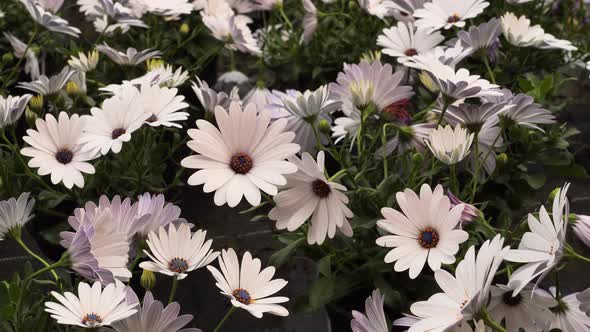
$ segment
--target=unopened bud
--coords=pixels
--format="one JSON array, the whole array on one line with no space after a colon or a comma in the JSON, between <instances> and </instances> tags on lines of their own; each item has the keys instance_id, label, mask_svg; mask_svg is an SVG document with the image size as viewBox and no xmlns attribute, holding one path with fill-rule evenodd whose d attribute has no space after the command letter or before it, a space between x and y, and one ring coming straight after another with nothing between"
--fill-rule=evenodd
<instances>
[{"instance_id":1,"label":"unopened bud","mask_svg":"<svg viewBox=\"0 0 590 332\"><path fill-rule=\"evenodd\" d=\"M3 53L2 60L4 62L11 62L14 58L14 57L12 53L5 53L4 55Z\"/></svg>"},{"instance_id":2,"label":"unopened bud","mask_svg":"<svg viewBox=\"0 0 590 332\"><path fill-rule=\"evenodd\" d=\"M163 60L159 59L151 59L147 61L147 70L150 71L163 67L165 64L165 62Z\"/></svg>"},{"instance_id":3,"label":"unopened bud","mask_svg":"<svg viewBox=\"0 0 590 332\"><path fill-rule=\"evenodd\" d=\"M553 201L558 193L559 193L561 188L559 187L557 188L555 188L549 195L549 201Z\"/></svg>"},{"instance_id":4,"label":"unopened bud","mask_svg":"<svg viewBox=\"0 0 590 332\"><path fill-rule=\"evenodd\" d=\"M38 117L37 113L33 111L27 106L25 110L25 119L30 128L34 126L36 120Z\"/></svg>"},{"instance_id":5,"label":"unopened bud","mask_svg":"<svg viewBox=\"0 0 590 332\"><path fill-rule=\"evenodd\" d=\"M180 31L181 34L188 34L190 31L190 26L188 24L184 23L180 26L179 32Z\"/></svg>"},{"instance_id":6,"label":"unopened bud","mask_svg":"<svg viewBox=\"0 0 590 332\"><path fill-rule=\"evenodd\" d=\"M155 287L156 283L156 279L155 275L152 271L146 270L144 269L141 276L140 280L140 284L144 289L149 290L150 290Z\"/></svg>"},{"instance_id":7,"label":"unopened bud","mask_svg":"<svg viewBox=\"0 0 590 332\"><path fill-rule=\"evenodd\" d=\"M424 161L424 156L420 153L417 152L412 155L412 161L414 165L421 165Z\"/></svg>"},{"instance_id":8,"label":"unopened bud","mask_svg":"<svg viewBox=\"0 0 590 332\"><path fill-rule=\"evenodd\" d=\"M331 126L329 122L325 119L320 119L318 127L320 132L323 133L327 135L329 135L331 131Z\"/></svg>"},{"instance_id":9,"label":"unopened bud","mask_svg":"<svg viewBox=\"0 0 590 332\"><path fill-rule=\"evenodd\" d=\"M38 95L31 98L29 102L29 105L33 111L38 112L40 112L43 108L44 104L44 100L42 95Z\"/></svg>"},{"instance_id":10,"label":"unopened bud","mask_svg":"<svg viewBox=\"0 0 590 332\"><path fill-rule=\"evenodd\" d=\"M508 155L505 153L500 153L496 158L496 162L501 165L505 165L508 161Z\"/></svg>"},{"instance_id":11,"label":"unopened bud","mask_svg":"<svg viewBox=\"0 0 590 332\"><path fill-rule=\"evenodd\" d=\"M438 93L439 89L436 85L434 81L432 79L426 72L423 71L418 75L421 82L430 92L434 93Z\"/></svg>"},{"instance_id":12,"label":"unopened bud","mask_svg":"<svg viewBox=\"0 0 590 332\"><path fill-rule=\"evenodd\" d=\"M66 91L68 95L72 97L80 94L80 89L77 83L71 81L66 84Z\"/></svg>"}]
</instances>

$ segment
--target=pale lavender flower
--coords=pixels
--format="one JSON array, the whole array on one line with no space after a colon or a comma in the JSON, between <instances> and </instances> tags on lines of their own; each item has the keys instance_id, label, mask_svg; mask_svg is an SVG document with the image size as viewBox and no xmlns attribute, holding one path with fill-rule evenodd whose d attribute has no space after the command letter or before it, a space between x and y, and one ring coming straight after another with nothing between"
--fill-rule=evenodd
<instances>
[{"instance_id":1,"label":"pale lavender flower","mask_svg":"<svg viewBox=\"0 0 590 332\"><path fill-rule=\"evenodd\" d=\"M227 109L232 100L226 93L222 91L218 92L209 87L208 83L201 80L199 77L195 76L197 82L193 82L192 88L200 102L203 108L207 112L214 113L215 107L220 106Z\"/></svg>"},{"instance_id":2,"label":"pale lavender flower","mask_svg":"<svg viewBox=\"0 0 590 332\"><path fill-rule=\"evenodd\" d=\"M134 48L128 48L125 53L112 48L105 43L102 44L95 47L100 52L106 55L113 61L118 64L123 65L137 65L149 59L153 58L157 58L161 55L161 51L154 51L151 49L147 49L139 52Z\"/></svg>"},{"instance_id":3,"label":"pale lavender flower","mask_svg":"<svg viewBox=\"0 0 590 332\"><path fill-rule=\"evenodd\" d=\"M471 48L473 52L480 50L487 50L494 46L498 41L501 31L501 22L498 18L493 18L489 21L476 26L471 26L468 31L458 31L457 36L464 46Z\"/></svg>"},{"instance_id":4,"label":"pale lavender flower","mask_svg":"<svg viewBox=\"0 0 590 332\"><path fill-rule=\"evenodd\" d=\"M22 96L10 96L10 95L5 98L2 96L0 96L0 129L1 129L7 126L15 124L19 120L23 113L32 95L26 94Z\"/></svg>"},{"instance_id":5,"label":"pale lavender flower","mask_svg":"<svg viewBox=\"0 0 590 332\"><path fill-rule=\"evenodd\" d=\"M481 214L481 211L471 204L462 201L457 197L449 190L447 190L447 195L451 203L451 209L458 205L463 205L464 207L461 217L461 224L466 225L470 224L476 218Z\"/></svg>"},{"instance_id":6,"label":"pale lavender flower","mask_svg":"<svg viewBox=\"0 0 590 332\"><path fill-rule=\"evenodd\" d=\"M29 200L29 193L23 193L16 199L13 197L7 200L0 201L0 242L8 235L13 235L20 236L20 230L28 221L32 219L34 215L31 214L35 202L34 198Z\"/></svg>"},{"instance_id":7,"label":"pale lavender flower","mask_svg":"<svg viewBox=\"0 0 590 332\"><path fill-rule=\"evenodd\" d=\"M419 123L400 127L397 133L393 138L386 142L386 144L378 149L375 153L374 158L381 159L385 156L391 155L394 151L403 152L408 150L415 149L420 152L424 151L426 147L424 140L428 138L430 134L435 127L435 125L430 123Z\"/></svg>"},{"instance_id":8,"label":"pale lavender flower","mask_svg":"<svg viewBox=\"0 0 590 332\"><path fill-rule=\"evenodd\" d=\"M158 230L160 226L165 226L171 223L175 224L186 223L186 219L180 217L181 209L177 206L171 203L166 202L163 194L156 195L152 195L149 193L145 193L138 197L137 206L137 215L139 218L148 215L149 217L143 226L138 230L138 234L143 237L146 237L150 232Z\"/></svg>"},{"instance_id":9,"label":"pale lavender flower","mask_svg":"<svg viewBox=\"0 0 590 332\"><path fill-rule=\"evenodd\" d=\"M46 11L43 7L39 5L33 0L19 0L24 5L31 16L36 22L51 31L66 34L77 38L81 31L74 27L70 26L68 22L62 18L55 15L50 12Z\"/></svg>"},{"instance_id":10,"label":"pale lavender flower","mask_svg":"<svg viewBox=\"0 0 590 332\"><path fill-rule=\"evenodd\" d=\"M515 95L508 89L504 89L501 91L503 95L499 97L485 98L489 102L499 103L503 102L507 103L507 107L505 111L500 114L500 118L507 120L509 124L521 125L528 128L539 130L543 132L545 131L537 125L542 124L550 124L555 123L555 116L541 105L534 102L534 98L522 93Z\"/></svg>"},{"instance_id":11,"label":"pale lavender flower","mask_svg":"<svg viewBox=\"0 0 590 332\"><path fill-rule=\"evenodd\" d=\"M311 0L303 0L303 5L305 12L303 19L303 41L306 43L310 42L317 28L318 21L317 16L317 9Z\"/></svg>"},{"instance_id":12,"label":"pale lavender flower","mask_svg":"<svg viewBox=\"0 0 590 332\"><path fill-rule=\"evenodd\" d=\"M352 311L353 319L351 322L351 328L353 332L388 332L387 321L384 312L383 306L384 302L384 298L379 289L373 290L372 296L368 297L365 302L365 313L362 313L355 310Z\"/></svg>"},{"instance_id":13,"label":"pale lavender flower","mask_svg":"<svg viewBox=\"0 0 590 332\"><path fill-rule=\"evenodd\" d=\"M72 269L81 276L90 280L96 280L106 284L114 282L114 277L112 272L108 269L99 265L98 259L101 255L96 256L92 251L97 248L90 243L95 234L95 229L94 225L86 224L78 228L76 232L64 232L60 233L62 240L60 244L67 249L67 252ZM125 245L115 239L113 239L113 245Z\"/></svg>"}]
</instances>

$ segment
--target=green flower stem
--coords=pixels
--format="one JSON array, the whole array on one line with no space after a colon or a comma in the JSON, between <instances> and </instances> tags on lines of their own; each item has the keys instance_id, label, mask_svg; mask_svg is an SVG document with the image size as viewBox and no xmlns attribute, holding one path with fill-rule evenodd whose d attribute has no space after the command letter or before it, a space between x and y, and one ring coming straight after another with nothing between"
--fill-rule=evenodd
<instances>
[{"instance_id":1,"label":"green flower stem","mask_svg":"<svg viewBox=\"0 0 590 332\"><path fill-rule=\"evenodd\" d=\"M496 84L495 76L491 67L489 63L488 57L485 55L481 57L483 57L483 61L490 77L491 82L494 84Z\"/></svg>"},{"instance_id":2,"label":"green flower stem","mask_svg":"<svg viewBox=\"0 0 590 332\"><path fill-rule=\"evenodd\" d=\"M46 269L51 267L53 265L51 265L46 261L42 258L33 252L22 240L20 236L19 234L19 236L15 236L14 239L26 252L34 258L36 259L44 265ZM56 281L60 280L56 273L53 269L50 269L51 273Z\"/></svg>"},{"instance_id":3,"label":"green flower stem","mask_svg":"<svg viewBox=\"0 0 590 332\"><path fill-rule=\"evenodd\" d=\"M328 180L328 182L332 182L337 180L343 175L347 173L347 169L343 169L332 175Z\"/></svg>"},{"instance_id":4,"label":"green flower stem","mask_svg":"<svg viewBox=\"0 0 590 332\"><path fill-rule=\"evenodd\" d=\"M458 195L459 187L458 179L456 173L456 165L454 164L452 165L450 165L450 172L451 184L450 184L452 192Z\"/></svg>"},{"instance_id":5,"label":"green flower stem","mask_svg":"<svg viewBox=\"0 0 590 332\"><path fill-rule=\"evenodd\" d=\"M221 328L228 319L234 312L236 309L236 307L232 305L231 309L230 309L227 313L218 324L214 331L212 332L218 332L222 329Z\"/></svg>"},{"instance_id":6,"label":"green flower stem","mask_svg":"<svg viewBox=\"0 0 590 332\"><path fill-rule=\"evenodd\" d=\"M566 250L567 256L584 262L589 263L590 263L590 258L586 257L575 252L573 248L572 247L568 245L566 248Z\"/></svg>"},{"instance_id":7,"label":"green flower stem","mask_svg":"<svg viewBox=\"0 0 590 332\"><path fill-rule=\"evenodd\" d=\"M443 107L435 129L439 126L441 125L447 110L449 105L451 104L447 98L443 94Z\"/></svg>"},{"instance_id":8,"label":"green flower stem","mask_svg":"<svg viewBox=\"0 0 590 332\"><path fill-rule=\"evenodd\" d=\"M474 143L475 149L475 171L472 180L472 192L470 196L469 203L473 203L476 193L478 185L479 179L478 179L481 166L481 164L479 160L479 141L478 137L479 133L475 133Z\"/></svg>"},{"instance_id":9,"label":"green flower stem","mask_svg":"<svg viewBox=\"0 0 590 332\"><path fill-rule=\"evenodd\" d=\"M484 312L484 314L482 318L487 326L491 327L494 331L501 332L507 332L507 330L502 326L498 323L491 319L487 313L488 312Z\"/></svg>"},{"instance_id":10,"label":"green flower stem","mask_svg":"<svg viewBox=\"0 0 590 332\"><path fill-rule=\"evenodd\" d=\"M168 304L172 303L174 300L174 299L178 284L178 277L176 274L173 278L172 285L169 298L168 300Z\"/></svg>"},{"instance_id":11,"label":"green flower stem","mask_svg":"<svg viewBox=\"0 0 590 332\"><path fill-rule=\"evenodd\" d=\"M278 8L278 10L282 18L285 22L291 31L293 28L293 26L290 20L287 16L284 10L283 5L279 5Z\"/></svg>"}]
</instances>

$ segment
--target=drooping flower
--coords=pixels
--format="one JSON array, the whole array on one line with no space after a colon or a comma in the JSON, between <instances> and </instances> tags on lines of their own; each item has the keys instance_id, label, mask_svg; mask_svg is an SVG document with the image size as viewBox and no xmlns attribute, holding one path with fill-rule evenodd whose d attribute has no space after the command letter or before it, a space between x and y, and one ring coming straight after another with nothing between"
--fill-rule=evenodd
<instances>
[{"instance_id":1,"label":"drooping flower","mask_svg":"<svg viewBox=\"0 0 590 332\"><path fill-rule=\"evenodd\" d=\"M389 156L396 151L399 153L413 149L415 149L420 152L424 151L426 147L425 141L429 136L436 124L426 123L418 123L420 124L401 125L399 129L394 137L386 142L386 144L375 151L375 158L380 159Z\"/></svg>"},{"instance_id":2,"label":"drooping flower","mask_svg":"<svg viewBox=\"0 0 590 332\"><path fill-rule=\"evenodd\" d=\"M118 332L143 332L147 331L152 332L201 332L201 330L194 328L182 328L193 320L193 315L187 314L179 316L180 310L180 305L175 302L169 304L165 307L160 301L154 299L153 294L149 291L145 292L142 305L139 307L139 300L135 292L129 291L126 298L128 304L138 303L138 312L124 319L114 322L110 324L113 329Z\"/></svg>"},{"instance_id":3,"label":"drooping flower","mask_svg":"<svg viewBox=\"0 0 590 332\"><path fill-rule=\"evenodd\" d=\"M208 86L207 82L201 80L199 77L195 76L197 82L192 84L192 88L200 102L204 110L208 112L214 113L217 106L227 109L231 103L232 99L223 91L217 92Z\"/></svg>"},{"instance_id":4,"label":"drooping flower","mask_svg":"<svg viewBox=\"0 0 590 332\"><path fill-rule=\"evenodd\" d=\"M13 197L6 200L0 201L0 241L4 240L7 236L20 236L20 230L26 223L34 217L31 213L35 203L35 199L29 199L29 193L22 193L17 199Z\"/></svg>"},{"instance_id":5,"label":"drooping flower","mask_svg":"<svg viewBox=\"0 0 590 332\"><path fill-rule=\"evenodd\" d=\"M103 326L108 326L115 322L126 318L136 313L138 303L134 303L130 304L126 302L126 297L127 287L121 283L109 283L103 290L100 282L95 282L92 286L81 281L78 285L78 296L72 293L68 292L62 295L54 291L50 292L59 303L53 302L45 302L45 311L49 313L59 324L73 325L85 328L97 328Z\"/></svg>"},{"instance_id":6,"label":"drooping flower","mask_svg":"<svg viewBox=\"0 0 590 332\"><path fill-rule=\"evenodd\" d=\"M544 331L548 331L553 318L553 314L550 309L558 304L551 294L541 289L535 289L530 285L526 286L519 294L513 296L514 289L502 284L497 284L491 287L491 299L488 308L489 313L492 319L497 322L502 322L504 319L507 331L518 331L522 328L525 332Z\"/></svg>"},{"instance_id":7,"label":"drooping flower","mask_svg":"<svg viewBox=\"0 0 590 332\"><path fill-rule=\"evenodd\" d=\"M566 196L570 183L566 183L563 188L559 188L555 195L553 202L552 213L552 217L550 217L544 206L540 206L539 219L532 214L528 214L528 225L531 231L524 234L519 245L518 249L511 250L507 256L506 260L518 263L525 263L511 275L508 286L514 290L512 294L517 295L528 284L535 279L537 279L535 286L560 262L564 254L565 238L568 224L569 208L569 204Z\"/></svg>"},{"instance_id":8,"label":"drooping flower","mask_svg":"<svg viewBox=\"0 0 590 332\"><path fill-rule=\"evenodd\" d=\"M110 58L111 60L120 65L127 65L134 66L140 64L145 61L152 58L159 57L161 54L161 52L156 50L148 49L142 51L138 51L134 48L128 48L125 53L112 48L108 44L104 43L96 46L96 49Z\"/></svg>"},{"instance_id":9,"label":"drooping flower","mask_svg":"<svg viewBox=\"0 0 590 332\"><path fill-rule=\"evenodd\" d=\"M103 103L101 108L93 107L91 110L92 117L88 120L83 132L81 142L85 144L84 149L94 154L98 153L105 155L110 151L118 154L121 150L124 142L130 142L132 133L139 129L149 116L144 110L140 101L140 94L136 87L131 86L127 86L110 98L106 99Z\"/></svg>"},{"instance_id":10,"label":"drooping flower","mask_svg":"<svg viewBox=\"0 0 590 332\"><path fill-rule=\"evenodd\" d=\"M378 36L377 45L383 47L383 53L397 58L398 63L403 63L417 55L432 52L434 48L444 41L444 37L441 33L437 31L429 33L426 29L422 28L416 29L412 23L398 22L397 26L384 29L383 34Z\"/></svg>"},{"instance_id":11,"label":"drooping flower","mask_svg":"<svg viewBox=\"0 0 590 332\"><path fill-rule=\"evenodd\" d=\"M303 19L303 40L306 44L310 42L317 28L318 23L317 14L317 9L311 0L302 0L303 5L305 12Z\"/></svg>"},{"instance_id":12,"label":"drooping flower","mask_svg":"<svg viewBox=\"0 0 590 332\"><path fill-rule=\"evenodd\" d=\"M419 275L427 261L430 268L434 271L440 269L442 264L451 264L455 262L455 255L459 249L459 245L468 239L468 233L456 228L460 221L463 206L457 206L451 209L449 198L444 195L442 186L438 185L433 192L428 184L423 184L420 190L420 196L410 189L396 193L396 200L402 212L389 208L383 208L381 212L385 218L377 222L378 227L391 234L383 236L377 239L376 243L382 247L394 247L385 257L385 263L395 262L394 269L398 272L409 270L409 277L414 279Z\"/></svg>"},{"instance_id":13,"label":"drooping flower","mask_svg":"<svg viewBox=\"0 0 590 332\"><path fill-rule=\"evenodd\" d=\"M352 236L352 229L348 221L353 215L352 211L346 206L349 200L343 193L347 189L339 183L328 181L324 171L324 164L325 158L324 151L319 151L317 158L317 163L309 153L304 153L301 159L295 156L288 160L298 167L297 173L287 176L287 189L279 192L274 198L276 205L269 213L269 219L278 221L275 226L279 229L286 229L291 232L297 229L311 217L311 225L309 229L307 238L309 244L322 244L327 236L333 238L338 228L345 236Z\"/></svg>"},{"instance_id":14,"label":"drooping flower","mask_svg":"<svg viewBox=\"0 0 590 332\"><path fill-rule=\"evenodd\" d=\"M137 232L143 239L151 232L156 232L160 227L164 227L172 223L176 224L188 222L184 218L180 218L181 210L179 207L171 203L167 203L163 194L156 195L152 195L149 193L145 193L138 197L137 206L137 212L138 218L146 215L150 216L143 226Z\"/></svg>"},{"instance_id":15,"label":"drooping flower","mask_svg":"<svg viewBox=\"0 0 590 332\"><path fill-rule=\"evenodd\" d=\"M39 61L34 51L30 48L27 49L27 45L22 41L10 33L8 32L3 32L4 37L9 41L14 51L15 56L20 59L25 57L26 61L24 69L25 73L30 75L31 79L35 80L39 78L40 74L40 70Z\"/></svg>"},{"instance_id":16,"label":"drooping flower","mask_svg":"<svg viewBox=\"0 0 590 332\"><path fill-rule=\"evenodd\" d=\"M343 139L348 135L350 135L352 140L356 140L358 129L361 125L360 116L360 112L351 112L350 116L346 116L340 117L334 120L334 125L331 129L333 133L332 132L332 137L336 138L335 143L337 143ZM353 145L351 145L352 150Z\"/></svg>"},{"instance_id":17,"label":"drooping flower","mask_svg":"<svg viewBox=\"0 0 590 332\"><path fill-rule=\"evenodd\" d=\"M365 302L365 313L362 313L355 310L352 311L353 320L351 322L351 328L353 332L389 332L386 319L383 308L384 298L379 289L375 289L370 297L367 298Z\"/></svg>"},{"instance_id":18,"label":"drooping flower","mask_svg":"<svg viewBox=\"0 0 590 332\"><path fill-rule=\"evenodd\" d=\"M177 277L179 281L183 279L192 271L204 267L211 263L220 254L211 250L212 239L205 241L207 231L200 230L191 234L190 225L182 223L177 227L171 223L167 228L160 227L157 234L155 231L149 233L146 242L150 250L144 250L144 252L150 259L150 261L143 261L139 266L143 269Z\"/></svg>"},{"instance_id":19,"label":"drooping flower","mask_svg":"<svg viewBox=\"0 0 590 332\"><path fill-rule=\"evenodd\" d=\"M197 129L191 129L187 132L192 139L187 145L198 154L184 158L181 163L183 167L199 170L187 180L190 185L204 184L204 192L215 191L214 202L219 206L226 203L231 207L235 207L244 197L253 206L260 204L261 198L260 189L270 195L277 195L277 186L287 184L284 174L296 173L296 166L285 160L299 151L300 147L292 142L295 137L295 133L283 131L287 124L287 119L279 119L270 124L270 112L264 111L257 115L255 104L248 104L243 111L238 102L232 102L228 111L220 107L216 107L215 114L219 130L205 120L197 120Z\"/></svg>"},{"instance_id":20,"label":"drooping flower","mask_svg":"<svg viewBox=\"0 0 590 332\"><path fill-rule=\"evenodd\" d=\"M581 310L581 307L588 308L589 302L580 302L580 292L577 292L558 299L558 303L557 307L553 308L554 316L549 330L557 329L563 332L569 332L588 331L590 328L590 318L585 311ZM551 286L550 291L555 298L556 296L556 288Z\"/></svg>"},{"instance_id":21,"label":"drooping flower","mask_svg":"<svg viewBox=\"0 0 590 332\"><path fill-rule=\"evenodd\" d=\"M454 277L444 269L435 270L435 280L443 292L435 294L426 301L417 302L412 305L410 310L419 320L410 327L409 332L444 331L463 325L475 316L488 301L492 281L509 248L503 246L504 240L500 235L496 235L492 240L488 240L483 243L476 254L474 245L469 248L464 258L457 266Z\"/></svg>"},{"instance_id":22,"label":"drooping flower","mask_svg":"<svg viewBox=\"0 0 590 332\"><path fill-rule=\"evenodd\" d=\"M66 34L74 37L78 37L81 32L78 28L70 26L68 22L62 18L53 14L45 9L34 0L19 0L25 7L35 22L36 22L47 29L51 31Z\"/></svg>"},{"instance_id":23,"label":"drooping flower","mask_svg":"<svg viewBox=\"0 0 590 332\"><path fill-rule=\"evenodd\" d=\"M423 8L414 11L414 15L417 27L423 27L431 31L442 29L449 29L453 27L463 28L466 24L466 20L474 18L481 14L490 4L485 0L464 0L460 1L452 0L432 0L434 1L425 3Z\"/></svg>"},{"instance_id":24,"label":"drooping flower","mask_svg":"<svg viewBox=\"0 0 590 332\"><path fill-rule=\"evenodd\" d=\"M474 219L481 215L481 211L471 204L462 201L457 197L448 189L446 195L450 198L451 208L459 205L463 205L463 211L461 217L461 224L466 225L470 224Z\"/></svg>"},{"instance_id":25,"label":"drooping flower","mask_svg":"<svg viewBox=\"0 0 590 332\"><path fill-rule=\"evenodd\" d=\"M437 159L448 165L453 165L464 159L469 153L473 141L474 135L473 133L469 134L467 130L459 126L455 126L454 130L450 125L444 127L440 126L436 129L431 131L429 138L425 142Z\"/></svg>"},{"instance_id":26,"label":"drooping flower","mask_svg":"<svg viewBox=\"0 0 590 332\"><path fill-rule=\"evenodd\" d=\"M246 251L242 257L241 266L234 249L222 250L221 256L218 259L221 271L211 265L206 267L212 274L216 280L216 286L220 289L222 294L231 300L232 306L246 310L257 318L261 318L265 312L267 313L279 316L288 316L289 312L284 307L278 304L290 301L287 297L278 296L269 297L276 293L285 287L288 282L282 279L272 279L275 273L275 268L271 266L266 268L261 271L261 261L257 258L252 258L251 254Z\"/></svg>"},{"instance_id":27,"label":"drooping flower","mask_svg":"<svg viewBox=\"0 0 590 332\"><path fill-rule=\"evenodd\" d=\"M78 53L78 57L73 56L72 55L68 61L68 65L73 68L81 72L87 72L91 71L95 69L98 63L99 57L98 51L94 50L90 52L89 51L88 56L85 53L81 52Z\"/></svg>"},{"instance_id":28,"label":"drooping flower","mask_svg":"<svg viewBox=\"0 0 590 332\"><path fill-rule=\"evenodd\" d=\"M1 129L14 124L18 121L24 112L27 105L29 101L32 97L29 93L21 96L10 96L10 95L5 98L2 96L0 96L0 129Z\"/></svg>"},{"instance_id":29,"label":"drooping flower","mask_svg":"<svg viewBox=\"0 0 590 332\"><path fill-rule=\"evenodd\" d=\"M173 88L161 87L157 85L142 84L139 99L144 112L147 117L145 120L147 124L153 127L161 126L183 128L177 121L184 121L188 119L189 113L180 110L190 107L184 100L184 96L178 94L178 88Z\"/></svg>"},{"instance_id":30,"label":"drooping flower","mask_svg":"<svg viewBox=\"0 0 590 332\"><path fill-rule=\"evenodd\" d=\"M49 78L45 75L41 75L37 80L30 82L22 82L17 85L17 87L31 91L43 96L49 95L56 94L61 90L68 81L76 72L72 70L66 65L59 74L54 75Z\"/></svg>"},{"instance_id":31,"label":"drooping flower","mask_svg":"<svg viewBox=\"0 0 590 332\"><path fill-rule=\"evenodd\" d=\"M51 180L53 184L63 183L69 190L75 185L81 188L85 185L82 173L94 174L95 169L88 161L94 159L96 155L84 150L84 146L81 143L82 131L86 124L87 117L75 114L68 118L67 112L60 112L58 120L51 114L46 115L45 119L36 119L36 129L27 129L27 135L22 138L31 146L20 149L21 154L33 158L28 162L28 167L38 168L38 174L42 176L51 174Z\"/></svg>"}]
</instances>

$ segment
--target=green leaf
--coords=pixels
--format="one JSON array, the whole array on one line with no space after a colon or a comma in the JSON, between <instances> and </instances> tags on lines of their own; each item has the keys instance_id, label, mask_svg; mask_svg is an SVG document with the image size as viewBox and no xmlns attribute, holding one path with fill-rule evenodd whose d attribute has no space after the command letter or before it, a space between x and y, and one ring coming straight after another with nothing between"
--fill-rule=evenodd
<instances>
[{"instance_id":1,"label":"green leaf","mask_svg":"<svg viewBox=\"0 0 590 332\"><path fill-rule=\"evenodd\" d=\"M317 269L319 273L327 277L328 277L332 274L331 267L331 254L320 259L317 263Z\"/></svg>"},{"instance_id":2,"label":"green leaf","mask_svg":"<svg viewBox=\"0 0 590 332\"><path fill-rule=\"evenodd\" d=\"M304 238L302 237L283 248L274 253L269 259L269 263L275 267L279 267L283 265L287 260L294 252L301 243L303 242Z\"/></svg>"},{"instance_id":3,"label":"green leaf","mask_svg":"<svg viewBox=\"0 0 590 332\"><path fill-rule=\"evenodd\" d=\"M542 188L546 181L546 176L542 173L538 173L536 174L529 174L525 175L525 179L531 188L537 190L541 188Z\"/></svg>"},{"instance_id":4,"label":"green leaf","mask_svg":"<svg viewBox=\"0 0 590 332\"><path fill-rule=\"evenodd\" d=\"M314 281L309 290L309 303L312 309L316 309L332 301L335 293L335 286L337 282L331 277L327 277L323 278L319 278Z\"/></svg>"}]
</instances>

